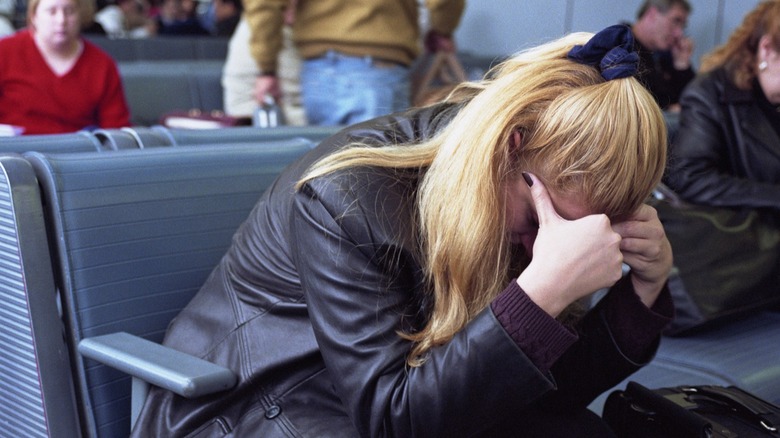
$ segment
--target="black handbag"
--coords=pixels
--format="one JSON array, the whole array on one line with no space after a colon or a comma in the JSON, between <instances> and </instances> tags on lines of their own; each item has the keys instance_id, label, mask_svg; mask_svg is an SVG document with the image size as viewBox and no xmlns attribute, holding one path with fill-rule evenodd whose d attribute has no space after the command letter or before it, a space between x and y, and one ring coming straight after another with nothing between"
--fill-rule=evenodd
<instances>
[{"instance_id":1,"label":"black handbag","mask_svg":"<svg viewBox=\"0 0 780 438\"><path fill-rule=\"evenodd\" d=\"M675 319L667 329L666 335L681 335L726 320L780 304L780 231L777 214L753 209L734 209L695 205L684 202L672 191L662 185L657 188L653 205L656 209L672 247L674 258L674 267L669 283L676 310Z\"/></svg>"},{"instance_id":2,"label":"black handbag","mask_svg":"<svg viewBox=\"0 0 780 438\"><path fill-rule=\"evenodd\" d=\"M619 438L728 438L775 437L780 436L780 407L759 398L737 387L712 385L682 386L651 390L631 380L624 389L611 392L605 403L602 417Z\"/></svg>"}]
</instances>

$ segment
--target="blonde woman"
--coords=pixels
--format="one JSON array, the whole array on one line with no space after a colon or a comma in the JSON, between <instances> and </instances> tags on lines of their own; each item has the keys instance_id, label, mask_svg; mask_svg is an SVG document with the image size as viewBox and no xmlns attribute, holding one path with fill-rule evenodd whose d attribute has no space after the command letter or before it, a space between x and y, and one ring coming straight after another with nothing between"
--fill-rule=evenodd
<instances>
[{"instance_id":1,"label":"blonde woman","mask_svg":"<svg viewBox=\"0 0 780 438\"><path fill-rule=\"evenodd\" d=\"M227 366L241 376L237 388L213 397L189 401L158 389L151 391L133 436L426 436L609 436L610 432L585 406L596 396L632 373L653 356L661 330L671 317L671 300L665 285L671 262L671 249L653 209L642 203L661 177L665 161L665 127L658 105L633 75L638 61L628 27L616 26L594 35L576 34L520 54L506 62L484 82L465 85L447 102L371 121L343 130L284 172L237 233L233 245L200 292L171 325L166 344ZM596 307L583 315L575 303L604 287L612 288ZM622 262L632 269L622 278Z\"/></svg>"},{"instance_id":2,"label":"blonde woman","mask_svg":"<svg viewBox=\"0 0 780 438\"><path fill-rule=\"evenodd\" d=\"M31 0L28 4L28 27L0 41L0 103L0 123L21 127L24 134L40 134L74 132L82 129L117 128L129 125L129 113L116 64L109 56L80 36L82 24L91 22L94 5L86 0Z\"/></svg>"}]
</instances>

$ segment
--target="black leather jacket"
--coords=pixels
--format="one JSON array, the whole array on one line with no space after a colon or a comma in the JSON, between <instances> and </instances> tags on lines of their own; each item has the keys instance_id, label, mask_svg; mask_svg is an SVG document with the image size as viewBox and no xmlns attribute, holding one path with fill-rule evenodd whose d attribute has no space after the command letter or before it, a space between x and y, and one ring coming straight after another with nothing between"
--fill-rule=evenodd
<instances>
[{"instance_id":1,"label":"black leather jacket","mask_svg":"<svg viewBox=\"0 0 780 438\"><path fill-rule=\"evenodd\" d=\"M725 70L720 69L699 76L687 87L681 98L680 126L673 140L665 183L686 200L699 204L720 206L780 209L780 138L761 108L753 91L739 89L729 80Z\"/></svg>"},{"instance_id":2,"label":"black leather jacket","mask_svg":"<svg viewBox=\"0 0 780 438\"><path fill-rule=\"evenodd\" d=\"M640 367L619 352L599 311L590 312L580 324L580 338L556 363L551 373L541 373L500 325L489 307L448 343L432 350L425 365L413 369L404 365L411 344L397 335L397 331L422 326L426 308L410 203L418 175L398 176L387 170L357 169L314 179L295 194L293 186L310 163L353 139L382 144L428 137L449 120L456 107L443 106L388 117L338 133L284 172L259 203L235 236L233 245L200 292L172 324L164 343L234 369L241 378L236 389L191 401L153 387L133 434L138 437L163 436L344 437L357 436L436 437L485 435L515 420L533 405L542 403L565 412L574 407L582 409L595 397ZM658 345L648 346L650 356Z\"/></svg>"}]
</instances>

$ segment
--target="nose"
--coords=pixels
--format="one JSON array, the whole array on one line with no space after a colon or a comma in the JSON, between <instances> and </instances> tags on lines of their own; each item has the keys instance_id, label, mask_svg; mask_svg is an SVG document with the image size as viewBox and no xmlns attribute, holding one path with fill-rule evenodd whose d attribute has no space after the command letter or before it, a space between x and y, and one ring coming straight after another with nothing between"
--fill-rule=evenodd
<instances>
[{"instance_id":1,"label":"nose","mask_svg":"<svg viewBox=\"0 0 780 438\"><path fill-rule=\"evenodd\" d=\"M63 9L59 9L55 11L54 18L56 22L61 23L65 21L66 19L66 13Z\"/></svg>"}]
</instances>

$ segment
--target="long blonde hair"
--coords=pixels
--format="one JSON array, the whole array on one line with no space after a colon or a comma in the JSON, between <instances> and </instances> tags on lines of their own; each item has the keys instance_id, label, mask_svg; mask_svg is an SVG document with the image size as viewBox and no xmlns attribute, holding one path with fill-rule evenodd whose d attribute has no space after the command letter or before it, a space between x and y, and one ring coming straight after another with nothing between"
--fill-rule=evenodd
<instances>
[{"instance_id":1,"label":"long blonde hair","mask_svg":"<svg viewBox=\"0 0 780 438\"><path fill-rule=\"evenodd\" d=\"M757 53L760 40L765 35L769 36L775 50L780 51L780 0L771 0L762 2L746 15L741 23L731 34L727 42L706 55L702 57L700 71L705 72L724 67L730 78L738 88L745 90L751 89L753 81L757 74Z\"/></svg>"},{"instance_id":2,"label":"long blonde hair","mask_svg":"<svg viewBox=\"0 0 780 438\"><path fill-rule=\"evenodd\" d=\"M516 178L522 170L533 171L549 189L563 193L578 193L589 206L614 218L632 212L643 202L660 179L665 163L666 132L661 112L651 95L633 78L605 81L596 69L565 59L572 45L585 43L592 34L577 33L523 52L502 63L481 82L465 84L453 93L453 99L465 99L465 105L445 128L430 140L414 145L394 145L378 148L355 145L327 157L312 167L299 184L336 170L357 166L425 169L418 192L417 204L424 268L433 296L433 308L426 326L420 332L403 334L415 343L407 362L413 366L422 364L426 351L449 340L492 301L507 286L511 269L511 248L506 238L506 217L503 187L509 179ZM510 138L516 129L523 133L523 145L510 151Z\"/></svg>"}]
</instances>

